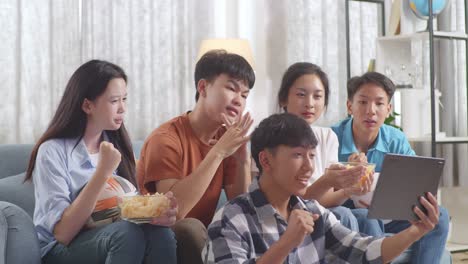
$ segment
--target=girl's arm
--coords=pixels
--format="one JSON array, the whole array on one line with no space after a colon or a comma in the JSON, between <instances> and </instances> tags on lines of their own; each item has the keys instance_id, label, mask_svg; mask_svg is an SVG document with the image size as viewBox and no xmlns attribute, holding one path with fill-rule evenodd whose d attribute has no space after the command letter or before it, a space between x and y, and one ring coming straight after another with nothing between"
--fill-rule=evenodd
<instances>
[{"instance_id":1,"label":"girl's arm","mask_svg":"<svg viewBox=\"0 0 468 264\"><path fill-rule=\"evenodd\" d=\"M75 200L65 209L60 220L58 221L53 230L53 234L57 241L67 246L79 232L82 228L94 210L98 197L104 187L107 180L113 173L120 163L121 156L118 150L109 142L102 142L100 146L100 159L96 171L89 182L86 185Z\"/></svg>"}]
</instances>

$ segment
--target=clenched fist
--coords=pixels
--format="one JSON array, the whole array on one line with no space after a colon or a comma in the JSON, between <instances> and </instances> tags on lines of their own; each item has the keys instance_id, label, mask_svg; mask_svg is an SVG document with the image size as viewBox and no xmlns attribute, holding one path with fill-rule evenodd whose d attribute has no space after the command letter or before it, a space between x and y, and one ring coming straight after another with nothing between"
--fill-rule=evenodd
<instances>
[{"instance_id":1,"label":"clenched fist","mask_svg":"<svg viewBox=\"0 0 468 264\"><path fill-rule=\"evenodd\" d=\"M99 161L97 167L107 175L112 175L112 173L116 170L119 165L121 161L121 155L119 151L114 147L112 143L104 141L100 143Z\"/></svg>"},{"instance_id":2,"label":"clenched fist","mask_svg":"<svg viewBox=\"0 0 468 264\"><path fill-rule=\"evenodd\" d=\"M321 217L317 214L313 214L307 211L299 209L294 209L296 210L292 210L288 220L288 225L286 230L283 236L287 237L287 241L290 242L292 247L295 248L299 246L303 241L306 236L311 234L314 230L314 221Z\"/></svg>"}]
</instances>

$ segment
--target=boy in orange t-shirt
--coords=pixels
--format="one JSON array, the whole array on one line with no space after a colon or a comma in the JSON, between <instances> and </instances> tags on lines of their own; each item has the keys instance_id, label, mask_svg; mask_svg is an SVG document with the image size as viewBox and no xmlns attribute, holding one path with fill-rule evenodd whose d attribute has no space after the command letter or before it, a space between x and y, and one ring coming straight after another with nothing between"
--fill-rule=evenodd
<instances>
[{"instance_id":1,"label":"boy in orange t-shirt","mask_svg":"<svg viewBox=\"0 0 468 264\"><path fill-rule=\"evenodd\" d=\"M194 109L165 123L151 133L144 143L137 169L138 186L142 193L167 192L172 190L179 203L178 219L183 219L173 227L178 241L178 263L202 263L201 253L207 237L206 228L212 219L223 187L229 200L246 191L251 182L250 171L251 162L245 145L249 138L247 133L253 121L249 113L242 115L250 89L253 87L255 79L253 69L243 57L221 50L213 50L202 56L195 67L196 104Z\"/></svg>"}]
</instances>

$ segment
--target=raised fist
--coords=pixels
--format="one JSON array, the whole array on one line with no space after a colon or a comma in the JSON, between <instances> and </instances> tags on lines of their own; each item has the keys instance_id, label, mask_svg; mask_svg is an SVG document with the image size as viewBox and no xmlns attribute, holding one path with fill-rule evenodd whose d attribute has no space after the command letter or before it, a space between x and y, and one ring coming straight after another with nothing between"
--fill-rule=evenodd
<instances>
[{"instance_id":1,"label":"raised fist","mask_svg":"<svg viewBox=\"0 0 468 264\"><path fill-rule=\"evenodd\" d=\"M100 145L99 160L97 167L103 171L107 175L112 175L112 174L118 167L121 161L121 155L119 151L114 147L112 143L106 141L102 141Z\"/></svg>"}]
</instances>

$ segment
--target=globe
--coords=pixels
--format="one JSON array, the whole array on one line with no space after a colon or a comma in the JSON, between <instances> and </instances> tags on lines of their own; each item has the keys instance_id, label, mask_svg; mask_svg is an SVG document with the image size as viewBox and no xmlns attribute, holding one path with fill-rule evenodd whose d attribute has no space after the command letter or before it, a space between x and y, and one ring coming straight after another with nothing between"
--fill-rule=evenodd
<instances>
[{"instance_id":1,"label":"globe","mask_svg":"<svg viewBox=\"0 0 468 264\"><path fill-rule=\"evenodd\" d=\"M429 0L409 0L409 4L411 9L415 14L417 16L422 19L428 19L429 13ZM441 12L443 11L445 7L449 4L450 0L434 0L432 1L433 9L433 15L436 16Z\"/></svg>"}]
</instances>

